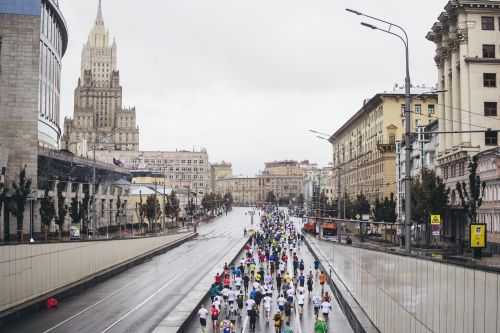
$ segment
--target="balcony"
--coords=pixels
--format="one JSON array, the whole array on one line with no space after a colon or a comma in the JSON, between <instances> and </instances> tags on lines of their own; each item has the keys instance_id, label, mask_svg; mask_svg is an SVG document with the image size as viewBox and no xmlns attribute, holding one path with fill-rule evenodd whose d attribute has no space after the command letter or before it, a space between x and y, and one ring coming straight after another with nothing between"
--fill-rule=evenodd
<instances>
[{"instance_id":1,"label":"balcony","mask_svg":"<svg viewBox=\"0 0 500 333\"><path fill-rule=\"evenodd\" d=\"M396 147L395 143L377 143L377 148L379 152L383 154L386 153L395 153L396 149Z\"/></svg>"}]
</instances>

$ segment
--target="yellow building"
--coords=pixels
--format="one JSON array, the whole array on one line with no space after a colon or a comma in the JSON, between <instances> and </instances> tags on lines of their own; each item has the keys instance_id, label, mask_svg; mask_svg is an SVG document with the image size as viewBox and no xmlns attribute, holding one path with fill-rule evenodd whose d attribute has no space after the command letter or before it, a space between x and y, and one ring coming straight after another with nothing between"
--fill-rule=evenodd
<instances>
[{"instance_id":1,"label":"yellow building","mask_svg":"<svg viewBox=\"0 0 500 333\"><path fill-rule=\"evenodd\" d=\"M211 191L213 192L217 192L217 181L221 179L228 178L229 178L233 176L232 171L232 164L224 161L220 162L222 163L214 163L210 165L210 173Z\"/></svg>"},{"instance_id":2,"label":"yellow building","mask_svg":"<svg viewBox=\"0 0 500 333\"><path fill-rule=\"evenodd\" d=\"M255 205L257 201L258 195L258 183L257 178L253 177L230 177L216 180L216 193L223 195L227 193L231 193L235 205Z\"/></svg>"},{"instance_id":3,"label":"yellow building","mask_svg":"<svg viewBox=\"0 0 500 333\"><path fill-rule=\"evenodd\" d=\"M333 148L333 170L332 185L335 199L337 197L338 185L338 177L340 172L340 192L348 195L351 200L355 200L357 194L363 193L371 203L377 198L389 197L391 193L396 193L396 167L395 144L397 140L401 140L404 129L404 115L405 97L401 90L392 92L376 94L373 98L365 101L363 106L339 129L329 138ZM417 126L424 126L439 116L436 114L437 94L423 93L432 89L421 87L422 93L414 90L412 106L412 128L414 132Z\"/></svg>"}]
</instances>

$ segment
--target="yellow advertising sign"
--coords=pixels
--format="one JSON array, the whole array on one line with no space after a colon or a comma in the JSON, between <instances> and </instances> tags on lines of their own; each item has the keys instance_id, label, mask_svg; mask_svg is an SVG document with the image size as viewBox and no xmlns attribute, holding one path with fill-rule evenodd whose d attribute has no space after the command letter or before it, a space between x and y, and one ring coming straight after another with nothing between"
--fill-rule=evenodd
<instances>
[{"instance_id":1,"label":"yellow advertising sign","mask_svg":"<svg viewBox=\"0 0 500 333\"><path fill-rule=\"evenodd\" d=\"M434 215L431 215L431 224L434 225L441 225L441 216L438 214Z\"/></svg>"},{"instance_id":2,"label":"yellow advertising sign","mask_svg":"<svg viewBox=\"0 0 500 333\"><path fill-rule=\"evenodd\" d=\"M471 224L470 227L470 244L471 248L485 248L486 246L486 224Z\"/></svg>"}]
</instances>

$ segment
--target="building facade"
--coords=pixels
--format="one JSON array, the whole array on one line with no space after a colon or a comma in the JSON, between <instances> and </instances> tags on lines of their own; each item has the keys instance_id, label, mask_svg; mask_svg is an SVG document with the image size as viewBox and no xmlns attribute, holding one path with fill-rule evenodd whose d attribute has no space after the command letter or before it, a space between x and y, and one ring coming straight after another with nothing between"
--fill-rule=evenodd
<instances>
[{"instance_id":1,"label":"building facade","mask_svg":"<svg viewBox=\"0 0 500 333\"><path fill-rule=\"evenodd\" d=\"M11 182L23 167L27 165L27 174L36 184L37 170L37 146L58 148L61 135L60 122L61 63L68 44L68 29L57 0L7 0L0 2L0 144L5 152L0 162L0 167L7 167L7 183Z\"/></svg>"},{"instance_id":2,"label":"building facade","mask_svg":"<svg viewBox=\"0 0 500 333\"><path fill-rule=\"evenodd\" d=\"M382 199L396 193L396 141L400 140L405 128L404 120L405 96L400 86L392 92L376 94L373 98L365 101L361 109L357 112L338 130L329 139L333 146L333 156L331 188L333 198L337 197L339 192L353 200L362 192L372 204L377 198ZM435 94L426 93L432 88L420 87L413 89L412 120L411 128L414 132L417 126L428 124L437 118L436 110L437 98ZM340 192L338 188L338 176L340 176Z\"/></svg>"},{"instance_id":3,"label":"building facade","mask_svg":"<svg viewBox=\"0 0 500 333\"><path fill-rule=\"evenodd\" d=\"M86 157L93 150L118 151L139 151L139 129L136 123L136 108L123 108L122 103L122 95L123 91L120 81L120 75L117 62L117 45L116 40L110 41L109 33L104 24L101 4L99 0L97 17L82 51L81 66L81 75L74 93L74 111L73 118L66 118L64 122L64 145L66 149L77 155Z\"/></svg>"},{"instance_id":4,"label":"building facade","mask_svg":"<svg viewBox=\"0 0 500 333\"><path fill-rule=\"evenodd\" d=\"M462 132L441 134L439 152L437 158L442 174L449 188L454 191L457 181L464 181L467 177L467 165L471 156L481 151L490 149L498 145L498 132L473 133L469 131L483 131L489 128L498 129L500 125L498 114L498 86L500 71L499 47L500 43L500 2L481 0L475 1L457 0L449 2L428 34L426 38L436 44L435 60L438 70L438 89L443 91L438 95L438 108L440 115L440 132Z\"/></svg>"},{"instance_id":5,"label":"building facade","mask_svg":"<svg viewBox=\"0 0 500 333\"><path fill-rule=\"evenodd\" d=\"M295 161L276 161L265 163L265 169L257 178L259 190L257 202L261 203L265 202L267 197L268 193L272 192L277 200L291 202L301 194L303 194L304 188L304 170L299 162Z\"/></svg>"},{"instance_id":6,"label":"building facade","mask_svg":"<svg viewBox=\"0 0 500 333\"><path fill-rule=\"evenodd\" d=\"M413 137L412 143L411 164L411 179L420 178L423 169L433 170L437 176L441 177L440 169L438 167L437 156L439 149L439 140L440 134L436 133L439 131L439 120L435 120L426 126L421 126L417 128L417 135ZM395 196L396 200L396 211L399 219L404 222L404 208L402 204L405 197L405 181L404 183L406 168L406 151L400 141L396 141L396 192Z\"/></svg>"},{"instance_id":7,"label":"building facade","mask_svg":"<svg viewBox=\"0 0 500 333\"><path fill-rule=\"evenodd\" d=\"M500 148L496 147L482 152L478 155L478 173L481 179L481 181L485 183L485 187L482 205L478 210L478 222L487 224L488 242L500 245Z\"/></svg>"},{"instance_id":8,"label":"building facade","mask_svg":"<svg viewBox=\"0 0 500 333\"><path fill-rule=\"evenodd\" d=\"M233 176L232 169L232 164L224 161L223 161L219 163L214 163L210 165L210 178L211 186L210 188L212 192L217 192L216 185L218 180L231 177Z\"/></svg>"},{"instance_id":9,"label":"building facade","mask_svg":"<svg viewBox=\"0 0 500 333\"><path fill-rule=\"evenodd\" d=\"M231 193L233 198L234 205L243 206L251 206L256 205L258 197L259 190L258 181L256 177L227 177L216 180L216 193L223 195L227 193Z\"/></svg>"},{"instance_id":10,"label":"building facade","mask_svg":"<svg viewBox=\"0 0 500 333\"><path fill-rule=\"evenodd\" d=\"M123 152L115 158L115 162L119 158L122 165L133 172L136 176L134 178L134 183L147 184L148 180L140 178L143 173L150 177L153 172L156 183L161 186L165 183L166 187L178 191L181 189L188 189L192 192L196 193L199 198L210 191L210 166L208 160L208 155L207 150L203 149L199 151L142 151L137 153L133 152ZM109 159L111 155L105 154L98 159ZM113 162L112 160L106 162Z\"/></svg>"}]
</instances>

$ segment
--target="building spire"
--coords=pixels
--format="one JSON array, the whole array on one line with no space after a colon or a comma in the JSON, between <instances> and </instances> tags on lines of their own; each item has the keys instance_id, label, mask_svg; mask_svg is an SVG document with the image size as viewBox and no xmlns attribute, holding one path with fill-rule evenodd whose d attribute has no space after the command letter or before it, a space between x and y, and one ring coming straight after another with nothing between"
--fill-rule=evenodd
<instances>
[{"instance_id":1,"label":"building spire","mask_svg":"<svg viewBox=\"0 0 500 333\"><path fill-rule=\"evenodd\" d=\"M104 25L103 17L102 12L102 5L101 0L99 0L98 7L98 11L96 21L96 25Z\"/></svg>"}]
</instances>

